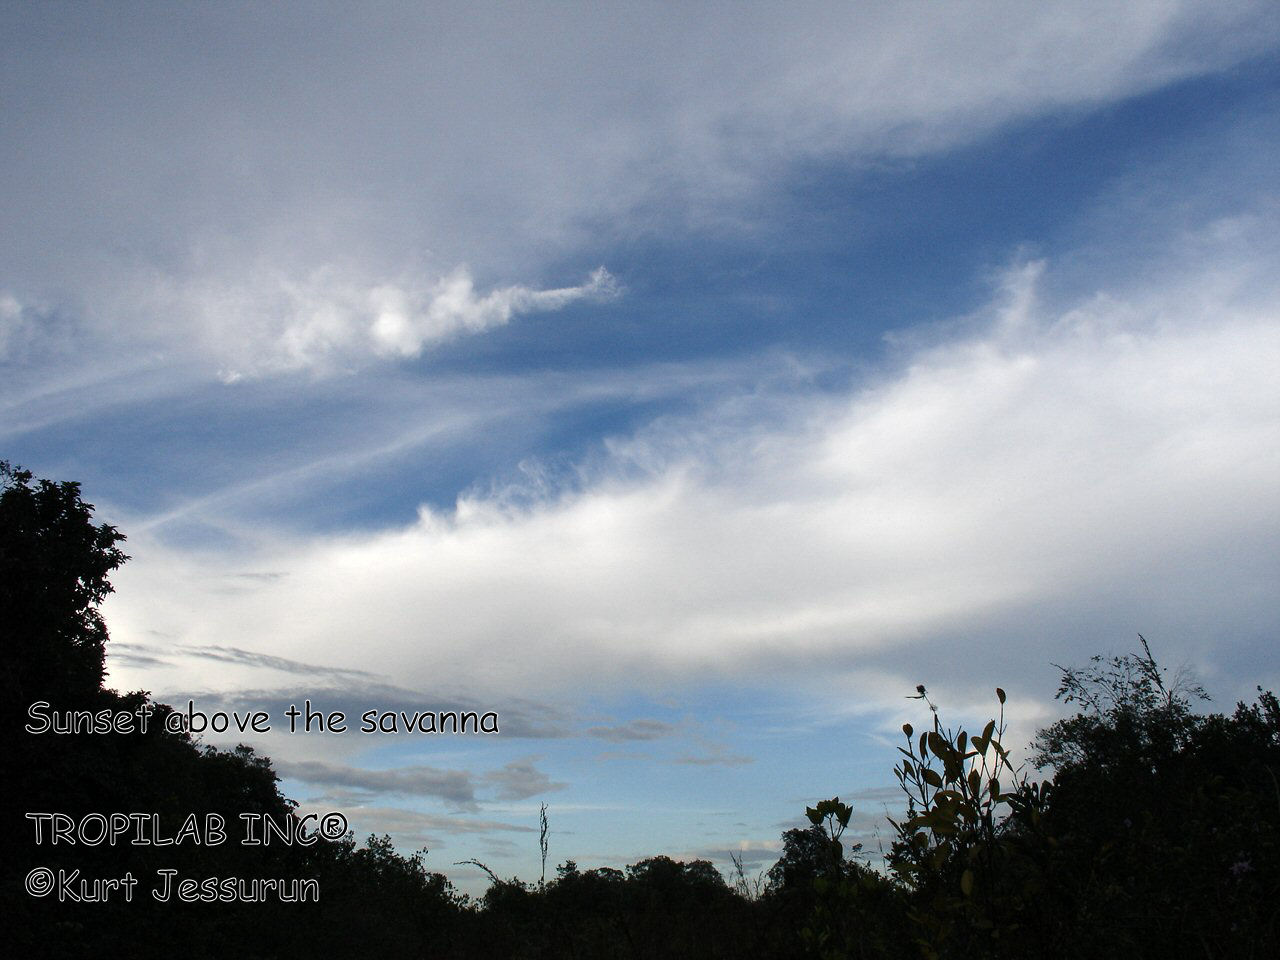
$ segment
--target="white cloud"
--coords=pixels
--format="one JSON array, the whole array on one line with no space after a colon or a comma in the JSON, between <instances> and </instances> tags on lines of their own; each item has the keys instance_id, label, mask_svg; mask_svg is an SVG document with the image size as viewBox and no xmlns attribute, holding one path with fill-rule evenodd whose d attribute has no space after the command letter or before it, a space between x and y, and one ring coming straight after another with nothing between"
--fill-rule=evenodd
<instances>
[{"instance_id":1,"label":"white cloud","mask_svg":"<svg viewBox=\"0 0 1280 960\"><path fill-rule=\"evenodd\" d=\"M302 281L278 275L259 276L250 282L210 281L178 285L156 276L138 296L155 316L182 317L209 352L224 363L222 378L229 382L251 375L304 369L323 371L364 366L377 357L414 357L426 347L460 335L475 334L508 323L513 316L557 310L577 301L604 301L619 295L619 284L602 266L578 286L541 290L515 284L479 293L467 268L461 266L428 286L409 280L366 285L338 275L334 268L319 269Z\"/></svg>"},{"instance_id":2,"label":"white cloud","mask_svg":"<svg viewBox=\"0 0 1280 960\"><path fill-rule=\"evenodd\" d=\"M425 509L413 526L373 534L283 543L251 559L187 555L144 538L135 541L108 614L115 636L129 640L154 629L193 644L223 643L341 668L373 670L410 686L445 678L478 695L551 694L661 685L711 674L764 683L783 677L899 674L931 640L946 638L948 680L989 682L992 665L976 656L978 644L996 644L1005 670L1047 671L1046 660L1095 653L1100 630L1110 641L1142 630L1177 642L1176 651L1208 660L1239 642L1239 654L1276 620L1274 543L1279 532L1280 333L1274 288L1224 286L1222 265L1204 261L1199 272L1169 278L1153 265L1154 286L1053 306L1037 301L1041 264L1015 266L991 309L962 325L971 332L911 348L897 372L848 396L791 400L787 419L743 427L742 398L691 420L666 421L613 444L574 491L540 493L525 507L510 498L470 494L449 514ZM207 586L240 565L289 572L229 597Z\"/></svg>"},{"instance_id":3,"label":"white cloud","mask_svg":"<svg viewBox=\"0 0 1280 960\"><path fill-rule=\"evenodd\" d=\"M146 13L77 7L58 44L29 42L19 17L5 38L18 69L0 108L0 120L22 149L7 156L0 201L19 227L0 237L0 272L17 297L56 304L88 319L118 350L161 349L235 371L342 366L351 356L411 354L440 337L502 323L514 313L550 308L564 296L518 285L479 293L449 267L466 262L480 279L544 277L550 264L598 257L602 234L624 236L688 224L719 229L744 217L744 200L778 182L796 159L834 158L853 163L937 152L972 141L1017 118L1106 103L1241 61L1276 42L1276 6L1262 1L1042 4L993 0L953 4L609 5L502 6L501 16L478 16L476 5L381 6L357 23L340 7L207 10L194 31L186 8ZM387 279L407 275L445 278L424 286Z\"/></svg>"},{"instance_id":4,"label":"white cloud","mask_svg":"<svg viewBox=\"0 0 1280 960\"><path fill-rule=\"evenodd\" d=\"M514 314L555 310L582 299L609 299L618 294L618 285L602 266L592 273L587 282L578 286L546 290L534 290L520 286L505 287L477 297L471 277L463 268L437 282L425 298L415 297L402 288L383 286L370 291L370 299L377 312L371 331L377 352L411 356L418 354L425 343L441 340L459 332L475 333L506 324Z\"/></svg>"}]
</instances>

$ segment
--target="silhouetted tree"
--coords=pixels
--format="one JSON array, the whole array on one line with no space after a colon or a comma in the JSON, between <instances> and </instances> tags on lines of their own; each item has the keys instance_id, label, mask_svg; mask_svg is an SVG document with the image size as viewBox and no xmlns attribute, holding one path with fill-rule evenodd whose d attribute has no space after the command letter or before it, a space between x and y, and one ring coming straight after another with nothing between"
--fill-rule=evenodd
<instances>
[{"instance_id":1,"label":"silhouetted tree","mask_svg":"<svg viewBox=\"0 0 1280 960\"><path fill-rule=\"evenodd\" d=\"M228 957L409 956L427 952L428 941L447 945L461 905L445 877L425 871L420 857L403 858L376 837L361 851L351 841L302 847L241 847L241 813L266 814L280 823L293 816L293 803L281 794L270 761L245 745L222 751L165 728L171 708L140 692L122 694L102 687L107 630L97 606L112 590L108 575L127 559L117 545L125 538L112 526L93 522L93 506L81 500L78 484L35 480L30 472L0 462L0 618L4 723L0 736L6 788L1 794L4 855L0 860L0 907L10 951L24 957L182 957L187 960ZM118 844L37 846L26 812L58 812L78 819L88 813L153 812L170 835L189 814L223 816L228 840L218 845L135 846L126 839ZM322 880L323 904L157 904L149 894L158 867L176 869L182 877L314 877ZM34 700L46 700L52 710L134 711L144 704L154 711L146 734L35 734L26 732L27 708ZM140 881L133 902L78 903L28 896L22 882L32 866L77 872L87 880L133 875Z\"/></svg>"},{"instance_id":2,"label":"silhouetted tree","mask_svg":"<svg viewBox=\"0 0 1280 960\"><path fill-rule=\"evenodd\" d=\"M97 605L113 590L107 576L128 558L117 545L126 538L111 525L92 523L93 505L82 501L78 482L34 481L32 473L0 460L0 622L5 640L0 666L3 703L24 710L30 701L41 698L62 703L80 702L95 695L103 681L106 629Z\"/></svg>"},{"instance_id":3,"label":"silhouetted tree","mask_svg":"<svg viewBox=\"0 0 1280 960\"><path fill-rule=\"evenodd\" d=\"M1044 913L1055 921L1047 936L1079 924L1078 947L1095 952L1116 951L1132 957L1165 957L1193 950L1206 958L1261 956L1275 942L1280 852L1280 717L1273 694L1262 692L1254 707L1239 704L1233 716L1196 714L1194 703L1208 699L1201 688L1181 675L1169 680L1140 636L1141 653L1105 659L1096 656L1086 668L1063 669L1059 697L1078 706L1078 712L1043 729L1035 742L1037 763L1054 769L1054 789L1043 814L1042 834L1053 842L1043 861L1056 896Z\"/></svg>"}]
</instances>

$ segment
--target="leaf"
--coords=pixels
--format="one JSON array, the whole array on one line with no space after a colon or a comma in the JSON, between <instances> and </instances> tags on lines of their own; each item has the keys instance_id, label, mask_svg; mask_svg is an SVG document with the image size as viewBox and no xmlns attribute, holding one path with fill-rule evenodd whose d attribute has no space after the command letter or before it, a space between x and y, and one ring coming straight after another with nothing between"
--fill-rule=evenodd
<instances>
[{"instance_id":1,"label":"leaf","mask_svg":"<svg viewBox=\"0 0 1280 960\"><path fill-rule=\"evenodd\" d=\"M935 732L930 732L926 735L929 748L936 756L942 758L951 752L950 746L944 738L939 734Z\"/></svg>"},{"instance_id":2,"label":"leaf","mask_svg":"<svg viewBox=\"0 0 1280 960\"><path fill-rule=\"evenodd\" d=\"M902 729L906 737L910 738L913 734L913 726L909 723L903 723Z\"/></svg>"},{"instance_id":3,"label":"leaf","mask_svg":"<svg viewBox=\"0 0 1280 960\"><path fill-rule=\"evenodd\" d=\"M936 788L940 788L944 785L941 776L935 770L926 768L922 770L922 776L926 783Z\"/></svg>"},{"instance_id":4,"label":"leaf","mask_svg":"<svg viewBox=\"0 0 1280 960\"><path fill-rule=\"evenodd\" d=\"M995 692L999 701L1002 705L1006 703L1006 694L1002 688L997 687Z\"/></svg>"},{"instance_id":5,"label":"leaf","mask_svg":"<svg viewBox=\"0 0 1280 960\"><path fill-rule=\"evenodd\" d=\"M972 895L974 880L973 870L967 869L963 871L960 881L961 892L967 897Z\"/></svg>"}]
</instances>

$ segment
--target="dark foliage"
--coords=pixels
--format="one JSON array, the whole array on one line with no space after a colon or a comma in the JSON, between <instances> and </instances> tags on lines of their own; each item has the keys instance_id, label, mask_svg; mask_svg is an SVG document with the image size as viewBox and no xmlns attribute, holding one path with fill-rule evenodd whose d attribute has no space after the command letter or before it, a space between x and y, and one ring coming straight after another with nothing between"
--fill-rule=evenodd
<instances>
[{"instance_id":1,"label":"dark foliage","mask_svg":"<svg viewBox=\"0 0 1280 960\"><path fill-rule=\"evenodd\" d=\"M33 481L32 474L0 460L0 605L4 634L4 662L0 674L0 692L9 710L37 699L66 702L93 698L102 683L107 632L97 606L112 590L107 576L128 558L116 545L125 539L113 526L92 524L93 505L81 501L77 482Z\"/></svg>"},{"instance_id":2,"label":"dark foliage","mask_svg":"<svg viewBox=\"0 0 1280 960\"><path fill-rule=\"evenodd\" d=\"M1256 705L1239 704L1233 716L1195 714L1192 701L1205 698L1199 687L1176 680L1167 684L1145 641L1141 653L1094 663L1084 670L1064 670L1060 696L1081 706L1078 713L1047 728L1037 740L1037 763L1055 768L1052 801L1045 807L1041 831L1053 843L1042 867L1046 884L1058 891L1042 913L1051 931L1079 927L1075 942L1092 956L1117 951L1132 957L1164 957L1190 953L1204 957L1268 956L1277 940L1277 905L1280 894L1280 716L1274 695L1260 691Z\"/></svg>"},{"instance_id":3,"label":"dark foliage","mask_svg":"<svg viewBox=\"0 0 1280 960\"><path fill-rule=\"evenodd\" d=\"M1052 768L1053 782L1037 784L1006 765L989 765L990 756L1007 757L999 743L1003 719L993 720L977 737L943 728L935 713L934 729L912 747L911 728L899 775L907 788L919 788L889 862L908 890L910 936L924 957L1259 957L1273 955L1280 898L1280 711L1272 694L1262 692L1254 706L1239 705L1232 716L1195 714L1191 706L1205 694L1181 677L1167 683L1145 640L1139 638L1141 653L1094 661L1086 668L1063 669L1059 697L1080 709L1040 733L1034 745L1038 764Z\"/></svg>"}]
</instances>

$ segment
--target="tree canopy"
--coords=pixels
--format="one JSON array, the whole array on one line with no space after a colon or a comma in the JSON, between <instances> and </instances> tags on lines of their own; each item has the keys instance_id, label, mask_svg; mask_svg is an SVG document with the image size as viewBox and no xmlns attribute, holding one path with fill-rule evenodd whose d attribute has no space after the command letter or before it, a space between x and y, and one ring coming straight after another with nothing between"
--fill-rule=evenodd
<instances>
[{"instance_id":1,"label":"tree canopy","mask_svg":"<svg viewBox=\"0 0 1280 960\"><path fill-rule=\"evenodd\" d=\"M128 558L118 546L126 537L110 525L92 523L93 505L82 500L78 482L35 481L31 473L0 460L0 621L4 627L3 688L4 703L15 705L40 697L51 700L82 699L94 695L103 681L107 631L97 606L113 589L107 577Z\"/></svg>"}]
</instances>

